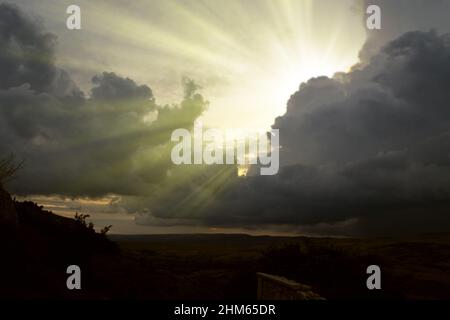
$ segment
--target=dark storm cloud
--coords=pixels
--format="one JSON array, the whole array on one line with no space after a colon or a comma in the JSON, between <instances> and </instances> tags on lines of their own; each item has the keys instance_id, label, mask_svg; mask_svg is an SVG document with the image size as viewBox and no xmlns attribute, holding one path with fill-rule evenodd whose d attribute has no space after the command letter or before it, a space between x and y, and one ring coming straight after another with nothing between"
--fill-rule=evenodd
<instances>
[{"instance_id":1,"label":"dark storm cloud","mask_svg":"<svg viewBox=\"0 0 450 320\"><path fill-rule=\"evenodd\" d=\"M357 161L376 156L378 153L407 148L449 129L450 111L448 104L450 96L446 86L450 79L449 35L439 36L435 33L410 32L390 43L363 68L350 73L337 75L334 79L324 78L316 78L301 86L300 90L291 97L285 115L276 119L274 127L280 129L284 136L282 161L286 163L295 162L306 164L314 164L343 163L351 161Z\"/></svg>"},{"instance_id":2,"label":"dark storm cloud","mask_svg":"<svg viewBox=\"0 0 450 320\"><path fill-rule=\"evenodd\" d=\"M438 30L441 34L450 32L450 19L448 19L448 12L450 12L450 1L444 0L435 0L431 1L427 0L361 0L363 11L365 13L366 8L370 5L378 5L381 9L381 14L382 20L381 30L367 30L368 38L360 53L361 61L366 62L372 56L378 52L382 46L403 34L410 31L429 31L433 29ZM364 27L366 24L366 14L364 14Z\"/></svg>"},{"instance_id":3,"label":"dark storm cloud","mask_svg":"<svg viewBox=\"0 0 450 320\"><path fill-rule=\"evenodd\" d=\"M14 192L24 194L58 194L72 196L101 196L114 193L123 197L113 204L141 214L137 223L162 225L181 224L202 224L215 226L276 227L297 231L337 233L355 233L447 230L450 225L450 89L450 36L443 33L446 22L439 21L438 32L406 32L402 28L390 33L387 26L397 24L383 11L383 35L371 35L362 53L363 62L348 73L341 73L332 78L320 77L304 83L288 102L286 114L276 119L273 127L279 129L281 142L280 159L282 167L276 176L234 177L234 168L213 167L173 168L170 159L170 133L176 128L190 128L194 120L205 110L207 103L196 91L196 83L185 81L185 99L177 106L158 106L150 88L136 83L131 79L107 72L94 77L91 97L85 97L68 75L54 65L54 36L43 32L37 23L10 5L0 5L0 67L3 72L0 76L0 154L12 153L25 160L24 168L10 186ZM419 14L420 8L413 4L409 16L402 18L400 25L413 26L411 15ZM440 17L437 9L433 9L420 28L426 30L433 24L428 19ZM393 5L393 13L401 10Z\"/></svg>"},{"instance_id":4,"label":"dark storm cloud","mask_svg":"<svg viewBox=\"0 0 450 320\"><path fill-rule=\"evenodd\" d=\"M450 35L439 35L434 32L410 32L389 43L364 66L345 74L338 74L332 79L324 77L309 80L289 99L286 114L276 119L273 127L279 129L282 147L280 151L281 171L277 176L254 176L235 180L215 201L203 218L206 224L227 226L240 225L255 226L288 225L297 230L324 230L328 232L362 234L369 232L380 233L410 231L430 231L447 230L450 225L450 128ZM158 217L174 217L168 206L152 212Z\"/></svg>"},{"instance_id":5,"label":"dark storm cloud","mask_svg":"<svg viewBox=\"0 0 450 320\"><path fill-rule=\"evenodd\" d=\"M46 92L59 96L81 96L81 92L69 77L66 72L54 66L54 49L56 42L55 36L49 33L43 32L37 21L34 21L19 10L14 5L0 3L0 70L2 71L0 77L0 89L6 89L19 86L25 83L29 84L31 89L39 93Z\"/></svg>"},{"instance_id":6,"label":"dark storm cloud","mask_svg":"<svg viewBox=\"0 0 450 320\"><path fill-rule=\"evenodd\" d=\"M145 85L138 85L131 79L108 72L92 77L93 87L91 97L87 99L66 73L54 65L55 36L43 31L39 24L12 5L0 4L0 68L2 72L0 76L0 154L14 153L17 158L25 161L23 167L15 180L9 186L12 191L21 194L57 194L71 196L100 196L113 193L123 195L144 195L151 191L154 185L165 178L167 170L171 167L170 154L170 134L175 128L192 126L193 121L205 110L207 103L200 95L191 90L181 103L170 107L157 105L151 89ZM192 87L189 81L185 87Z\"/></svg>"},{"instance_id":7,"label":"dark storm cloud","mask_svg":"<svg viewBox=\"0 0 450 320\"><path fill-rule=\"evenodd\" d=\"M97 86L92 89L92 97L96 99L103 100L109 100L132 99L137 98L150 99L154 100L152 91L148 86L144 85L139 86L131 79L127 78L125 79L118 76L113 73L105 72L101 75L94 76L92 80L93 84Z\"/></svg>"}]
</instances>

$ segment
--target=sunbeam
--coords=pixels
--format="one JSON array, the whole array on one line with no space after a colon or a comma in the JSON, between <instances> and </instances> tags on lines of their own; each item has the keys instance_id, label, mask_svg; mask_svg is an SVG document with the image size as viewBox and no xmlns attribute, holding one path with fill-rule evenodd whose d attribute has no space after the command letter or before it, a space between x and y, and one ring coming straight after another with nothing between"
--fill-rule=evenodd
<instances>
[{"instance_id":1,"label":"sunbeam","mask_svg":"<svg viewBox=\"0 0 450 320\"><path fill-rule=\"evenodd\" d=\"M182 76L189 76L202 85L204 93L211 103L203 118L206 125L223 128L234 127L257 129L268 129L274 118L284 113L287 100L303 81L315 76L331 76L338 71L347 71L357 60L359 50L365 38L365 32L361 23L361 15L349 9L355 5L354 0L338 1L284 0L280 1L262 0L256 5L247 1L186 1L176 0L158 1L146 0L117 10L117 1L90 1L82 0L78 2L83 9L84 21L82 32L75 34L63 29L54 29L60 39L60 49L63 53L58 61L85 88L89 88L92 75L108 68L151 86L159 103L165 104L178 100L181 94L179 83ZM42 13L52 26L54 20L55 8ZM352 30L351 34L343 30Z\"/></svg>"}]
</instances>

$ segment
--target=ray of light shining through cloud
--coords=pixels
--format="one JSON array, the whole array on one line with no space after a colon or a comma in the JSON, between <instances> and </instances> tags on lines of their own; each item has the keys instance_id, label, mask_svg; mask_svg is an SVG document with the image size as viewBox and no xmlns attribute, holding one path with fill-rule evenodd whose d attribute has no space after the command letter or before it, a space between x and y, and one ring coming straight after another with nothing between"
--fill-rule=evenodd
<instances>
[{"instance_id":1,"label":"ray of light shining through cloud","mask_svg":"<svg viewBox=\"0 0 450 320\"><path fill-rule=\"evenodd\" d=\"M218 127L269 128L275 117L284 114L287 100L296 90L301 82L320 75L332 76L336 71L346 71L357 61L358 53L365 39L361 14L350 8L356 4L353 0L339 2L303 0L216 1L188 0L148 1L127 2L127 6L119 6L124 1L77 1L83 10L83 30L74 33L67 30L61 17L70 1L43 0L32 4L35 14L42 16L46 28L59 36L58 64L69 71L87 92L93 75L104 70L110 70L132 78L151 87L159 103L172 103L182 96L180 81L185 76L192 78L202 85L204 94L210 102L209 110L204 115L205 125ZM18 1L19 5L31 6L29 1Z\"/></svg>"}]
</instances>

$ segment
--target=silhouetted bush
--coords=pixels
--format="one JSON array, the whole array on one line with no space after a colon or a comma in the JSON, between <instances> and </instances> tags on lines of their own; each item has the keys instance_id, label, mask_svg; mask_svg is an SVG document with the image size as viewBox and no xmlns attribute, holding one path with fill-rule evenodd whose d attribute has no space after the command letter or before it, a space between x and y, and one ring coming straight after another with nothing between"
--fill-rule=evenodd
<instances>
[{"instance_id":1,"label":"silhouetted bush","mask_svg":"<svg viewBox=\"0 0 450 320\"><path fill-rule=\"evenodd\" d=\"M77 223L85 228L90 231L95 232L95 228L93 223L92 222L88 222L87 219L91 217L90 216L89 214L79 214L79 212L75 213L74 219ZM100 235L105 236L109 232L112 227L112 225L107 225L102 228L99 233Z\"/></svg>"},{"instance_id":2,"label":"silhouetted bush","mask_svg":"<svg viewBox=\"0 0 450 320\"><path fill-rule=\"evenodd\" d=\"M77 212L76 212L74 217L75 221L81 225L82 226L91 231L93 231L95 232L94 228L94 224L91 222L87 222L87 219L91 216L87 214L80 214Z\"/></svg>"},{"instance_id":3,"label":"silhouetted bush","mask_svg":"<svg viewBox=\"0 0 450 320\"><path fill-rule=\"evenodd\" d=\"M382 293L377 290L372 291L367 289L366 282L368 276L366 270L368 266L379 260L361 252L344 250L344 249L336 246L331 242L325 241L321 243L317 240L313 241L306 239L299 243L286 243L282 245L273 246L262 253L261 264L264 272L282 276L289 278L304 284L311 285L315 292L328 299L343 299L350 298L355 299L362 298L391 298L398 295L391 287L384 287Z\"/></svg>"}]
</instances>

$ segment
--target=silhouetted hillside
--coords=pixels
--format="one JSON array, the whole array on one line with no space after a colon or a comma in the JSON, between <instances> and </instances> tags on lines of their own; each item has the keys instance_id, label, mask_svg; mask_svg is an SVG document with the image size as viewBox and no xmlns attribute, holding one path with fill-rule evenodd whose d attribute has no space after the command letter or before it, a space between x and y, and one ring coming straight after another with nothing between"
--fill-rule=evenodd
<instances>
[{"instance_id":1,"label":"silhouetted hillside","mask_svg":"<svg viewBox=\"0 0 450 320\"><path fill-rule=\"evenodd\" d=\"M32 202L20 202L13 200L7 192L0 186L0 227L1 231L0 244L2 254L1 275L8 275L2 282L0 289L0 296L10 298L17 297L36 298L53 297L64 297L68 292L66 285L66 268L73 264L78 265L87 271L92 267L91 262L93 257L97 255L109 255L118 253L117 246L103 235L97 233L79 221L55 215Z\"/></svg>"},{"instance_id":2,"label":"silhouetted hillside","mask_svg":"<svg viewBox=\"0 0 450 320\"><path fill-rule=\"evenodd\" d=\"M17 226L18 220L18 216L15 207L14 203L9 195L2 187L0 182L0 226L11 228L15 228Z\"/></svg>"}]
</instances>

